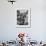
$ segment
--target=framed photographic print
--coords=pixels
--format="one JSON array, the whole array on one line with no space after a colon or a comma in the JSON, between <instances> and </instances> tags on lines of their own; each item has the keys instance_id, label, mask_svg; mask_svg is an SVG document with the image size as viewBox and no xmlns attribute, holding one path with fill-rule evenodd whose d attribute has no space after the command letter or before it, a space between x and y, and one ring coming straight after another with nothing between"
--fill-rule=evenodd
<instances>
[{"instance_id":1,"label":"framed photographic print","mask_svg":"<svg viewBox=\"0 0 46 46\"><path fill-rule=\"evenodd\" d=\"M16 27L21 28L31 27L31 9L29 8L17 8L16 11Z\"/></svg>"}]
</instances>

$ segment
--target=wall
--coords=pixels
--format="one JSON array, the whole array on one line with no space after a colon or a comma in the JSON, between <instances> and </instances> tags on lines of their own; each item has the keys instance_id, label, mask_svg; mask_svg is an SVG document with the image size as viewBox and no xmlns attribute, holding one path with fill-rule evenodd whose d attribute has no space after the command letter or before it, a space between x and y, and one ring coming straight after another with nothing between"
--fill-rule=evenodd
<instances>
[{"instance_id":1,"label":"wall","mask_svg":"<svg viewBox=\"0 0 46 46\"><path fill-rule=\"evenodd\" d=\"M45 32L46 28L46 20L45 22L46 18L46 5L45 7L46 3L45 4L46 1L44 0L17 0L16 4L15 2L13 6L11 3L7 2L7 0L0 0L0 40L12 40L10 39L14 40L17 36L18 33L21 32L29 33L30 34L32 39L35 40L39 41L42 40L46 40L45 34L46 36L46 30ZM31 8L31 28L23 28L25 29L21 28L16 28L16 8Z\"/></svg>"}]
</instances>

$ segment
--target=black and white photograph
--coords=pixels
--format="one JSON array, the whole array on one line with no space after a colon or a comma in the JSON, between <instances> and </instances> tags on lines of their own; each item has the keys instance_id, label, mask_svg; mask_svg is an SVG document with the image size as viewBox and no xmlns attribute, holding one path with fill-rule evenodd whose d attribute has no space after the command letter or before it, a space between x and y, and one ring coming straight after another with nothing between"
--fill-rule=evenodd
<instances>
[{"instance_id":1,"label":"black and white photograph","mask_svg":"<svg viewBox=\"0 0 46 46\"><path fill-rule=\"evenodd\" d=\"M16 18L16 23L17 27L30 27L30 21L31 17L30 19L31 14L30 13L30 9L24 8L20 9L17 9L16 14L17 12L16 16L17 20Z\"/></svg>"}]
</instances>

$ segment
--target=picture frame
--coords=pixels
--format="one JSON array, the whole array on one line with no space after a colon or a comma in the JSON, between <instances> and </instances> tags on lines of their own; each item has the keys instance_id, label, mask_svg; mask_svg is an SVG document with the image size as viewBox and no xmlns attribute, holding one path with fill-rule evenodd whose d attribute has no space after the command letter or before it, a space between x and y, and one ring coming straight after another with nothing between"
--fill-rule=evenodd
<instances>
[{"instance_id":1,"label":"picture frame","mask_svg":"<svg viewBox=\"0 0 46 46\"><path fill-rule=\"evenodd\" d=\"M16 28L30 28L31 26L31 8L17 8L16 11Z\"/></svg>"}]
</instances>

